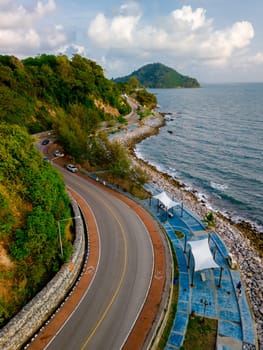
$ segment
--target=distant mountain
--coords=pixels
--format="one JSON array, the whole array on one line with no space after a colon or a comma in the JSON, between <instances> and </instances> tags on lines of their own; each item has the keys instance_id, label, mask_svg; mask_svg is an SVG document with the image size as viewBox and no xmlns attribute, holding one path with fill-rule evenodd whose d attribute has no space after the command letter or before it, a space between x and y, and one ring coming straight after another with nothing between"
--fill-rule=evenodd
<instances>
[{"instance_id":1,"label":"distant mountain","mask_svg":"<svg viewBox=\"0 0 263 350\"><path fill-rule=\"evenodd\" d=\"M164 65L160 63L152 63L154 64L149 64L142 67L136 71L127 76L116 78L114 81L124 83L128 82L134 76L139 82L141 86L148 88L187 88L200 87L199 82L194 78L182 75L175 70Z\"/></svg>"}]
</instances>

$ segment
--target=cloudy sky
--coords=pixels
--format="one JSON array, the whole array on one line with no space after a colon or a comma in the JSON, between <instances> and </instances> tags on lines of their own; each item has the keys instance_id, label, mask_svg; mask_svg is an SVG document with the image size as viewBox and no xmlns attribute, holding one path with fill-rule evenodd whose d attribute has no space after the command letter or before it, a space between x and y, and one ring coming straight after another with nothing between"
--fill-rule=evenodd
<instances>
[{"instance_id":1,"label":"cloudy sky","mask_svg":"<svg viewBox=\"0 0 263 350\"><path fill-rule=\"evenodd\" d=\"M0 54L14 55L20 58L37 55L43 53L71 55L77 53L95 61L102 66L108 79L126 75L148 63L159 62L175 69L181 73L195 77L201 82L263 82L263 0L144 0L140 1L118 0L38 0L0 0Z\"/></svg>"}]
</instances>

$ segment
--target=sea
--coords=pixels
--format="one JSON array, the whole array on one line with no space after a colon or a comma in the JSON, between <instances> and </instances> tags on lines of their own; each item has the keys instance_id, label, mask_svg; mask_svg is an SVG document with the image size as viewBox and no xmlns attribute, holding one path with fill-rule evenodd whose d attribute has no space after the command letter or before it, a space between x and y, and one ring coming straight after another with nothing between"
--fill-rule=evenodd
<instances>
[{"instance_id":1,"label":"sea","mask_svg":"<svg viewBox=\"0 0 263 350\"><path fill-rule=\"evenodd\" d=\"M160 129L158 134L144 140L136 146L136 153L138 157L153 165L160 171L168 174L186 186L188 190L195 192L200 200L204 201L211 210L220 212L225 216L235 222L247 221L255 229L263 234L263 83L237 83L233 84L203 84L201 88L185 89L148 89L157 96L159 111L165 113L166 125Z\"/></svg>"}]
</instances>

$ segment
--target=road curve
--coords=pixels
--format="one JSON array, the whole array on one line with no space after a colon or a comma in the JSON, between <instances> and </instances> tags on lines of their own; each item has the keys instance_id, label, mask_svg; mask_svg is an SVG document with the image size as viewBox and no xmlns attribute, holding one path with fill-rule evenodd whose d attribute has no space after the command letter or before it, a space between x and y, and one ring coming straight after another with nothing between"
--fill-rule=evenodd
<instances>
[{"instance_id":1,"label":"road curve","mask_svg":"<svg viewBox=\"0 0 263 350\"><path fill-rule=\"evenodd\" d=\"M66 184L80 194L85 201L87 201L95 216L100 238L100 257L98 267L92 283L87 293L80 304L56 336L45 348L49 350L58 349L81 349L121 349L134 324L147 296L151 281L154 262L152 244L147 229L141 220L131 208L104 189L95 185L90 182L62 170Z\"/></svg>"}]
</instances>

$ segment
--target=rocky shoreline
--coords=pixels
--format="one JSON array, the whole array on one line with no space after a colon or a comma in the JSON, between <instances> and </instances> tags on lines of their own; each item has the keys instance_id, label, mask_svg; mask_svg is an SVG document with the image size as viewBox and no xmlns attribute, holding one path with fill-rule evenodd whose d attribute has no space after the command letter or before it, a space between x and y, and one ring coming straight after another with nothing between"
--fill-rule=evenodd
<instances>
[{"instance_id":1,"label":"rocky shoreline","mask_svg":"<svg viewBox=\"0 0 263 350\"><path fill-rule=\"evenodd\" d=\"M262 265L263 261L261 252L262 244L256 250L252 243L252 239L256 233L252 226L246 223L235 224L218 213L213 213L215 218L216 225L215 230L218 234L238 263L239 269L254 316L257 328L257 335L260 343L263 348L263 272ZM172 196L176 198L192 211L201 217L205 217L207 213L211 211L206 205L204 201L198 199L194 191L188 191L177 180L166 174L160 172L154 167L141 159L137 159L134 148L137 143L150 136L158 133L159 128L166 124L163 115L155 113L149 117L144 119L139 126L130 131L115 136L114 138L129 150L130 156L134 165L140 166L148 175L152 182ZM261 240L260 236L256 237Z\"/></svg>"}]
</instances>

